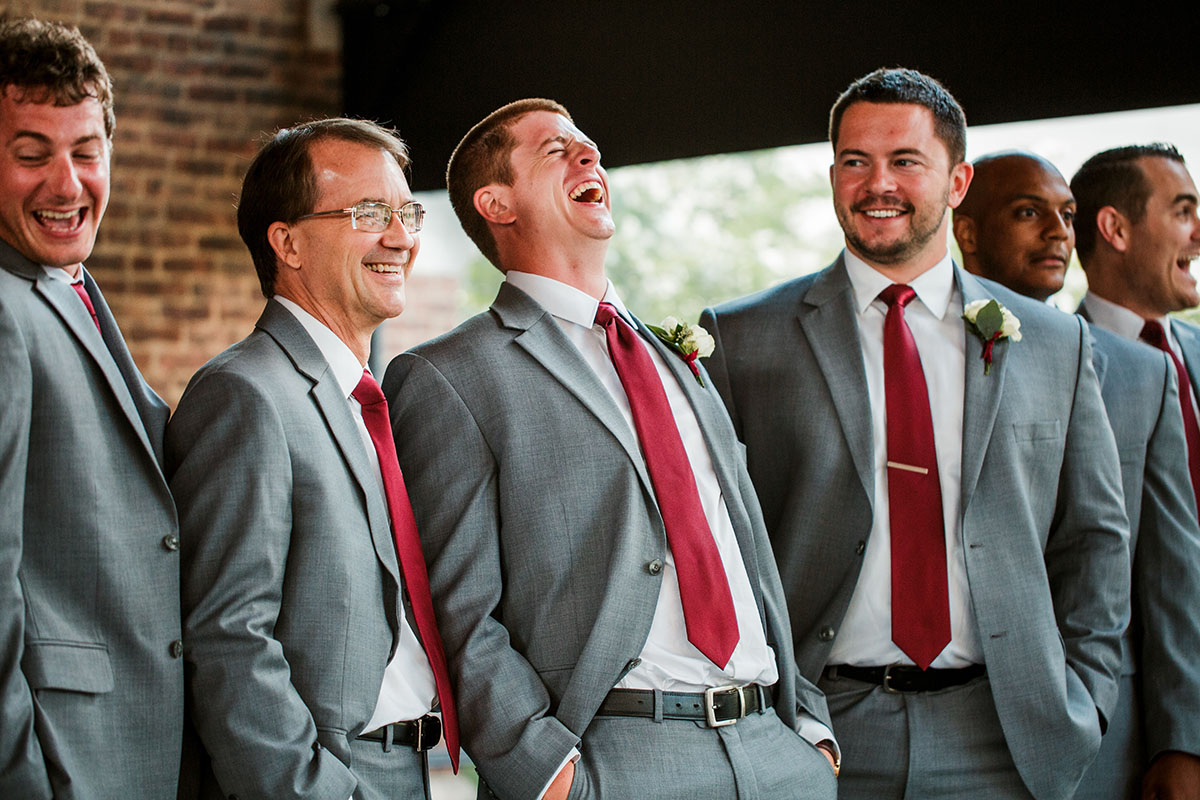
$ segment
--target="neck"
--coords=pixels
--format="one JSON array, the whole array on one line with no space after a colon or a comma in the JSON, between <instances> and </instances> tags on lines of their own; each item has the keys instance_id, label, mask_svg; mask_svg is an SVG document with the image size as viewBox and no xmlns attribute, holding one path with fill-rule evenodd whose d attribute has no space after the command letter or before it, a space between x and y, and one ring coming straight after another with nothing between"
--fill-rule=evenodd
<instances>
[{"instance_id":1,"label":"neck","mask_svg":"<svg viewBox=\"0 0 1200 800\"><path fill-rule=\"evenodd\" d=\"M1171 309L1161 309L1150 306L1139 298L1135 289L1126 285L1122 279L1122 275L1135 274L1138 265L1124 263L1119 260L1105 258L1105 257L1091 259L1085 272L1087 277L1089 293L1134 312L1146 320L1156 320L1166 315Z\"/></svg>"},{"instance_id":2,"label":"neck","mask_svg":"<svg viewBox=\"0 0 1200 800\"><path fill-rule=\"evenodd\" d=\"M607 242L597 242L601 247L589 247L569 253L534 247L515 249L509 253L501 253L501 263L508 269L539 275L556 280L579 290L599 300L603 298L608 286L608 280L604 266L604 259L607 248Z\"/></svg>"},{"instance_id":3,"label":"neck","mask_svg":"<svg viewBox=\"0 0 1200 800\"><path fill-rule=\"evenodd\" d=\"M347 317L319 302L317 298L309 292L303 291L301 287L277 287L276 294L289 299L324 325L340 339L353 353L361 365L366 366L370 355L371 338L374 328L355 325Z\"/></svg>"}]
</instances>

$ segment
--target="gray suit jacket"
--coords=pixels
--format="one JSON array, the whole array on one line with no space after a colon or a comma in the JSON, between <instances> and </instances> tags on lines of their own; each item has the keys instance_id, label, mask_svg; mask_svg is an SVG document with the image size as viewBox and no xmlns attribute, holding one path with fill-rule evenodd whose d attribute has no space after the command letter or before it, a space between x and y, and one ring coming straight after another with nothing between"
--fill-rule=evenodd
<instances>
[{"instance_id":1,"label":"gray suit jacket","mask_svg":"<svg viewBox=\"0 0 1200 800\"><path fill-rule=\"evenodd\" d=\"M1116 698L1121 633L1129 617L1128 531L1122 504L1115 445L1103 413L1085 323L954 268L964 303L995 297L1019 317L1024 340L997 344L990 375L983 374L981 341L965 332L966 375L962 454L962 531L972 600L991 686L1006 739L1022 778L1037 798L1067 797L1099 746L1101 726ZM717 351L707 364L743 442L787 592L798 660L804 674L814 680L823 670L859 575L871 525L874 480L869 399L849 279L841 258L824 271L704 312L702 323L717 340Z\"/></svg>"},{"instance_id":2,"label":"gray suit jacket","mask_svg":"<svg viewBox=\"0 0 1200 800\"><path fill-rule=\"evenodd\" d=\"M399 573L386 507L348 404L319 349L291 313L274 301L268 303L252 334L209 362L193 377L167 430L167 457L183 530L183 597L189 694L195 725L211 759L211 771L220 787L206 786L212 796L288 798L348 798L358 782L350 767L349 741L363 730L377 704L384 670L398 640Z\"/></svg>"},{"instance_id":3,"label":"gray suit jacket","mask_svg":"<svg viewBox=\"0 0 1200 800\"><path fill-rule=\"evenodd\" d=\"M1165 354L1092 325L1094 357L1111 426L1117 440L1128 516L1131 522L1131 550L1133 554L1133 618L1125 642L1124 672L1139 675L1135 682L1142 718L1135 723L1142 728L1147 760L1168 749L1200 754L1200 625L1196 605L1200 598L1200 546L1174 367ZM1173 322L1174 332L1186 354L1190 350L1200 370L1200 337L1193 327ZM1079 315L1089 319L1085 306L1080 304Z\"/></svg>"},{"instance_id":4,"label":"gray suit jacket","mask_svg":"<svg viewBox=\"0 0 1200 800\"><path fill-rule=\"evenodd\" d=\"M471 319L454 331L394 359L382 384L389 400L400 461L412 494L462 721L464 747L495 794L503 798L534 798L573 746L578 746L607 691L634 666L649 632L662 580L661 563L666 551L665 531L636 437L603 385L549 313L521 291L505 283L490 310ZM689 398L706 439L771 646L778 658L777 711L786 724L795 725L797 705L827 721L823 696L808 682L797 678L779 579L738 443L716 392L701 388L682 361L642 327L641 334L661 352ZM589 769L621 769L619 764L589 764Z\"/></svg>"},{"instance_id":5,"label":"gray suit jacket","mask_svg":"<svg viewBox=\"0 0 1200 800\"><path fill-rule=\"evenodd\" d=\"M183 666L180 657L178 530L175 508L159 463L168 408L141 378L97 285L85 271L85 282L104 333L100 334L73 290L0 241L0 720L0 798L164 798L175 796L183 723Z\"/></svg>"}]
</instances>

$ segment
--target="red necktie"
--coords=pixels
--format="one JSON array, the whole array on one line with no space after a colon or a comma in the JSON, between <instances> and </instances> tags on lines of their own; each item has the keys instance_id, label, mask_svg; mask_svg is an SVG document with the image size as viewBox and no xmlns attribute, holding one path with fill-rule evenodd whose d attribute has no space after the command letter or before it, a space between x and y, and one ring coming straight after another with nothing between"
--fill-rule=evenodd
<instances>
[{"instance_id":1,"label":"red necktie","mask_svg":"<svg viewBox=\"0 0 1200 800\"><path fill-rule=\"evenodd\" d=\"M888 306L884 324L884 365L887 427L887 479L890 514L892 641L922 669L927 668L951 640L943 510L927 386L917 348L904 316L904 307L917 295L908 285L894 284L879 295Z\"/></svg>"},{"instance_id":2,"label":"red necktie","mask_svg":"<svg viewBox=\"0 0 1200 800\"><path fill-rule=\"evenodd\" d=\"M440 704L447 747L454 768L457 773L459 756L459 735L457 719L442 642L436 623L427 573L414 516L397 458L386 399L374 378L364 369L363 376L351 395L362 405L362 417L377 454L391 518L395 543L416 626L433 672Z\"/></svg>"},{"instance_id":3,"label":"red necktie","mask_svg":"<svg viewBox=\"0 0 1200 800\"><path fill-rule=\"evenodd\" d=\"M595 322L605 329L610 357L626 393L675 564L688 639L704 655L722 669L726 667L740 637L732 598L719 552L703 512L695 478L656 367L637 334L618 315L610 303L599 304Z\"/></svg>"},{"instance_id":4,"label":"red necktie","mask_svg":"<svg viewBox=\"0 0 1200 800\"><path fill-rule=\"evenodd\" d=\"M1146 322L1140 334L1141 339L1167 353L1174 364L1178 379L1179 396L1188 452L1188 462L1194 496L1198 509L1200 509L1200 426L1197 422L1191 384L1186 367L1169 346L1163 327L1159 322L1152 320Z\"/></svg>"},{"instance_id":5,"label":"red necktie","mask_svg":"<svg viewBox=\"0 0 1200 800\"><path fill-rule=\"evenodd\" d=\"M72 287L78 295L89 312L94 323L98 331L101 331L97 315L93 304L84 286L83 282L71 283Z\"/></svg>"}]
</instances>

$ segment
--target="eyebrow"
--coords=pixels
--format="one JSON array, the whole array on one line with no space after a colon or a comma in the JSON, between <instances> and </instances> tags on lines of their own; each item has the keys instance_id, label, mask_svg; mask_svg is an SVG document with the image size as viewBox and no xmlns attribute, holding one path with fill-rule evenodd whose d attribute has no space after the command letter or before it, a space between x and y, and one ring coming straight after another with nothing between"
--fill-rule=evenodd
<instances>
[{"instance_id":1,"label":"eyebrow","mask_svg":"<svg viewBox=\"0 0 1200 800\"><path fill-rule=\"evenodd\" d=\"M1194 204L1200 202L1195 194L1188 193L1181 193L1176 196L1172 204L1176 205L1183 202L1190 202Z\"/></svg>"},{"instance_id":2,"label":"eyebrow","mask_svg":"<svg viewBox=\"0 0 1200 800\"><path fill-rule=\"evenodd\" d=\"M925 156L924 152L917 148L908 147L889 151L885 156L892 157L907 155L914 155ZM870 154L863 150L850 148L846 148L838 152L839 158L849 155L853 155L870 157Z\"/></svg>"},{"instance_id":3,"label":"eyebrow","mask_svg":"<svg viewBox=\"0 0 1200 800\"><path fill-rule=\"evenodd\" d=\"M12 136L11 141L15 141L22 138L31 138L43 144L53 144L53 140L45 134L38 131L28 130L18 130ZM95 141L99 141L103 138L98 134L91 134L79 138L70 144L72 147L77 146Z\"/></svg>"}]
</instances>

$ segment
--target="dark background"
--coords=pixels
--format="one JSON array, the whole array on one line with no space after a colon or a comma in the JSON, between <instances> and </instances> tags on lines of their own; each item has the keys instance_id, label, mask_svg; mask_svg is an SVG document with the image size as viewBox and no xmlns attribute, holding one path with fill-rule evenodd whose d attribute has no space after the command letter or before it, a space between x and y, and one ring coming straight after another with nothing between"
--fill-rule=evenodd
<instances>
[{"instance_id":1,"label":"dark background","mask_svg":"<svg viewBox=\"0 0 1200 800\"><path fill-rule=\"evenodd\" d=\"M1100 6L1053 3L861 3L668 1L430 0L343 0L339 5L344 34L344 100L347 113L393 124L419 155L411 176L414 190L443 188L443 170L453 146L476 121L506 102L528 96L550 97L566 105L581 128L601 146L607 167L824 140L829 106L852 80L880 66L907 66L938 77L963 105L971 125L1200 102L1195 57L1200 11L1172 17L1158 4L1131 4L1119 12L1105 13Z\"/></svg>"}]
</instances>

